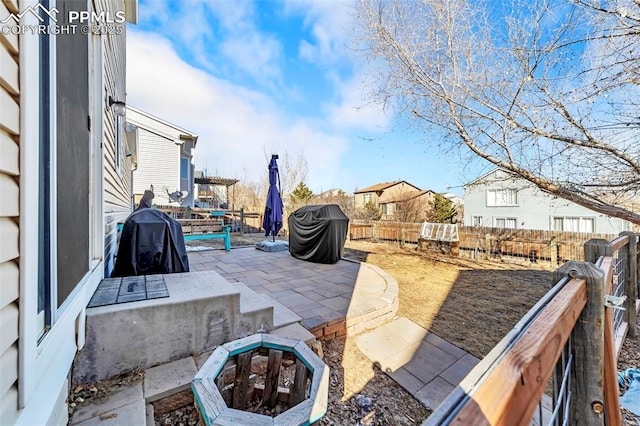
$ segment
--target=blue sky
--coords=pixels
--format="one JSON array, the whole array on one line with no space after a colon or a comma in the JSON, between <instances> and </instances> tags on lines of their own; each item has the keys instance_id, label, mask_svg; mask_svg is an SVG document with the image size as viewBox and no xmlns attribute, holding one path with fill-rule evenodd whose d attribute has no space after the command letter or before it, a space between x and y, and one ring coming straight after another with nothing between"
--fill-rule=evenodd
<instances>
[{"instance_id":1,"label":"blue sky","mask_svg":"<svg viewBox=\"0 0 640 426\"><path fill-rule=\"evenodd\" d=\"M127 103L199 135L195 156L197 170L206 169L208 174L256 182L265 174L269 156L274 153L306 157L309 168L306 184L315 192L335 188L350 192L379 182L406 180L424 189L462 194L460 185L473 179L484 170L462 166L457 152L444 153L436 149L437 137L406 128L388 112L366 100L372 85L365 60L353 52L353 10L350 2L341 0L183 1L139 0L139 24L127 27Z\"/></svg>"}]
</instances>

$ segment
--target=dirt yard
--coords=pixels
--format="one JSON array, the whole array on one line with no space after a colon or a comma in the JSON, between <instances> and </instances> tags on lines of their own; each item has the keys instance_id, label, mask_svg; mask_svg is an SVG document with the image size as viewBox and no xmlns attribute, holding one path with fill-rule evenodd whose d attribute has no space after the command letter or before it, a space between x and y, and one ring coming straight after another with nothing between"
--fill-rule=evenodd
<instances>
[{"instance_id":1,"label":"dirt yard","mask_svg":"<svg viewBox=\"0 0 640 426\"><path fill-rule=\"evenodd\" d=\"M535 270L530 266L493 262L476 262L428 251L416 251L412 246L402 249L389 244L378 244L362 242L349 242L346 257L352 254L382 268L398 281L400 290L400 309L397 315L406 317L479 358L484 357L534 304L551 288L552 273L539 264L534 264Z\"/></svg>"}]
</instances>

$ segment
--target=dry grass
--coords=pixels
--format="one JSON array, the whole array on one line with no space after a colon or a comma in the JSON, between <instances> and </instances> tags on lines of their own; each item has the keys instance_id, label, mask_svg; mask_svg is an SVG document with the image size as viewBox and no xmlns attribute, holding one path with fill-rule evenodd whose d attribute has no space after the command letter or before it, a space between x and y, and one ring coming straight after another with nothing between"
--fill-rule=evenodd
<instances>
[{"instance_id":1,"label":"dry grass","mask_svg":"<svg viewBox=\"0 0 640 426\"><path fill-rule=\"evenodd\" d=\"M431 252L416 251L412 248L401 249L391 245L356 242L350 242L347 249L360 251L360 257L366 256L366 262L379 266L393 276L398 282L400 290L400 309L397 315L406 317L479 358L484 357L522 317L551 287L552 273L538 266L516 265L493 262L477 262L435 254Z\"/></svg>"}]
</instances>

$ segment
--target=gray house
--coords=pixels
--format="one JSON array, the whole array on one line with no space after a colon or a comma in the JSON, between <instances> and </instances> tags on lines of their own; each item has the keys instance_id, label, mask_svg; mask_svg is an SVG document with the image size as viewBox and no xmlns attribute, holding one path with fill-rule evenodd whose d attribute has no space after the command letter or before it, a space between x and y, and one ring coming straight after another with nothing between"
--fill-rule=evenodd
<instances>
[{"instance_id":1,"label":"gray house","mask_svg":"<svg viewBox=\"0 0 640 426\"><path fill-rule=\"evenodd\" d=\"M517 229L530 229L555 231L617 234L630 229L630 223L621 219L609 217L543 191L533 184L507 170L497 168L469 183L464 188L464 225Z\"/></svg>"}]
</instances>

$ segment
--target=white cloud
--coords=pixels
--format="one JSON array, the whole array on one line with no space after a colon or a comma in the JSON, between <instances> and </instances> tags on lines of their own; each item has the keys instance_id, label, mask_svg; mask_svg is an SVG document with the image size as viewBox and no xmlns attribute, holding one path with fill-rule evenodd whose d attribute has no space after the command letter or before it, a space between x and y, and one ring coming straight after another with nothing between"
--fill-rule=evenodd
<instances>
[{"instance_id":1,"label":"white cloud","mask_svg":"<svg viewBox=\"0 0 640 426\"><path fill-rule=\"evenodd\" d=\"M344 129L349 128L373 132L379 132L386 131L390 124L392 117L391 113L382 109L382 106L377 103L371 102L368 98L367 92L374 87L374 83L367 77L365 72L356 72L354 77L349 80L336 82L340 95L340 100L338 104L332 103L325 105L328 119L334 127Z\"/></svg>"},{"instance_id":2,"label":"white cloud","mask_svg":"<svg viewBox=\"0 0 640 426\"><path fill-rule=\"evenodd\" d=\"M154 34L131 30L127 34L127 102L131 105L195 133L199 136L196 152L196 167L200 169L206 165L210 172L226 177L245 177L258 182L265 172L269 154L288 152L293 155L302 151L309 162L309 185L312 189L331 186L341 156L347 146L348 137L323 131L324 123L290 114L262 93L236 85L207 73L188 64L179 57L168 40Z\"/></svg>"},{"instance_id":3,"label":"white cloud","mask_svg":"<svg viewBox=\"0 0 640 426\"><path fill-rule=\"evenodd\" d=\"M309 28L312 35L312 40L301 40L299 47L299 56L308 62L327 65L337 63L349 56L347 43L353 27L353 2L348 0L330 1L319 1L285 0L285 8L288 13L297 14L303 14L305 25Z\"/></svg>"},{"instance_id":4,"label":"white cloud","mask_svg":"<svg viewBox=\"0 0 640 426\"><path fill-rule=\"evenodd\" d=\"M255 31L228 38L222 44L222 50L226 57L232 61L241 69L248 74L251 75L258 81L272 85L274 80L280 84L282 80L282 75L279 65L280 59L282 55L282 48L278 40Z\"/></svg>"}]
</instances>

